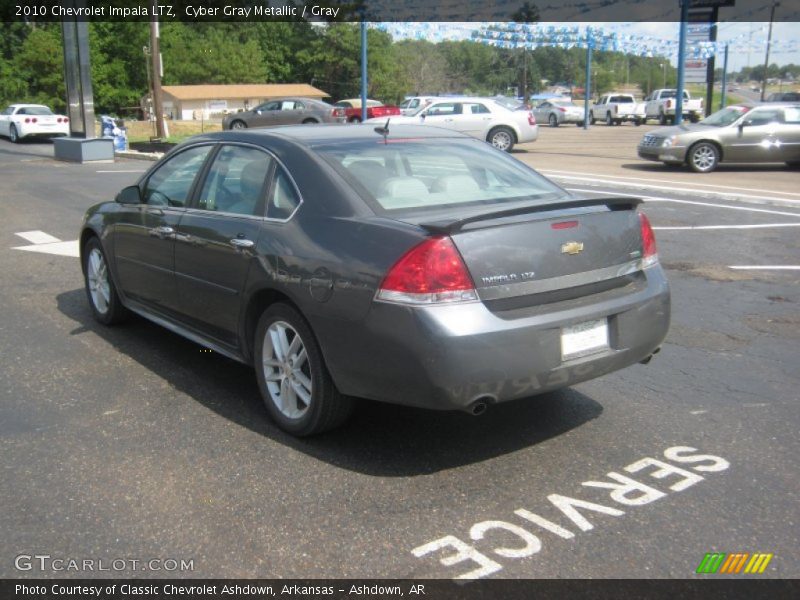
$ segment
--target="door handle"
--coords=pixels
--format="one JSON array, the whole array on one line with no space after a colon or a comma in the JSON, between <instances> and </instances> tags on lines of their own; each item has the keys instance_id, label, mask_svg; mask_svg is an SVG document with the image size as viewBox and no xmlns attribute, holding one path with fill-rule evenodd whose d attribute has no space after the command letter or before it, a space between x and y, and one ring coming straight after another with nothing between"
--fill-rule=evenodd
<instances>
[{"instance_id":1,"label":"door handle","mask_svg":"<svg viewBox=\"0 0 800 600\"><path fill-rule=\"evenodd\" d=\"M162 239L165 239L165 237L173 235L175 232L174 228L167 226L160 226L149 230L152 236L156 236Z\"/></svg>"},{"instance_id":2,"label":"door handle","mask_svg":"<svg viewBox=\"0 0 800 600\"><path fill-rule=\"evenodd\" d=\"M246 248L251 248L255 245L254 241L248 239L238 238L234 238L230 240L230 244L237 248L248 249Z\"/></svg>"}]
</instances>

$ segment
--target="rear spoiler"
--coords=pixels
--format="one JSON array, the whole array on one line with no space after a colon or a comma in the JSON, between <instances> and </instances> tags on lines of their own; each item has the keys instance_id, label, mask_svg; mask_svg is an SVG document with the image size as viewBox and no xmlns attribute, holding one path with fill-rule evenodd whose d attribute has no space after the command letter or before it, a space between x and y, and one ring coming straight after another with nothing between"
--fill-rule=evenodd
<instances>
[{"instance_id":1,"label":"rear spoiler","mask_svg":"<svg viewBox=\"0 0 800 600\"><path fill-rule=\"evenodd\" d=\"M434 234L444 234L449 235L462 229L465 225L476 222L532 213L580 207L605 205L611 210L630 210L642 203L642 199L627 197L609 197L603 198L577 199L539 205L526 206L480 214L462 218L442 219L435 221L419 223L419 226Z\"/></svg>"}]
</instances>

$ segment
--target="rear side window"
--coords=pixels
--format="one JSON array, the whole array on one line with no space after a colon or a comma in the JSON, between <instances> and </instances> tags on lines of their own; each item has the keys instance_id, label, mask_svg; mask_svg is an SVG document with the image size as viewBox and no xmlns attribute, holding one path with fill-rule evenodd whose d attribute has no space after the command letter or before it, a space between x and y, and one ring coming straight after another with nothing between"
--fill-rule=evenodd
<instances>
[{"instance_id":1,"label":"rear side window","mask_svg":"<svg viewBox=\"0 0 800 600\"><path fill-rule=\"evenodd\" d=\"M211 145L203 145L190 148L172 157L159 167L148 179L143 194L145 203L151 205L181 207L185 206L194 181L211 149Z\"/></svg>"},{"instance_id":2,"label":"rear side window","mask_svg":"<svg viewBox=\"0 0 800 600\"><path fill-rule=\"evenodd\" d=\"M288 176L282 168L277 168L274 182L270 191L267 207L267 217L281 220L288 219L299 205L300 200L294 187Z\"/></svg>"},{"instance_id":3,"label":"rear side window","mask_svg":"<svg viewBox=\"0 0 800 600\"><path fill-rule=\"evenodd\" d=\"M450 205L500 205L515 201L546 201L550 199L563 197L565 193L559 188L506 154L496 151L484 143L451 139L397 140L391 143L361 141L317 148L318 152L353 186L376 212L391 211L415 211L439 208Z\"/></svg>"},{"instance_id":4,"label":"rear side window","mask_svg":"<svg viewBox=\"0 0 800 600\"><path fill-rule=\"evenodd\" d=\"M800 106L794 106L792 107L788 107L784 109L784 113L785 123L790 124L796 125L800 125Z\"/></svg>"},{"instance_id":5,"label":"rear side window","mask_svg":"<svg viewBox=\"0 0 800 600\"><path fill-rule=\"evenodd\" d=\"M257 149L238 146L225 146L217 154L205 180L197 202L197 208L204 210L252 216L263 216L263 208L264 184L273 160L268 154Z\"/></svg>"}]
</instances>

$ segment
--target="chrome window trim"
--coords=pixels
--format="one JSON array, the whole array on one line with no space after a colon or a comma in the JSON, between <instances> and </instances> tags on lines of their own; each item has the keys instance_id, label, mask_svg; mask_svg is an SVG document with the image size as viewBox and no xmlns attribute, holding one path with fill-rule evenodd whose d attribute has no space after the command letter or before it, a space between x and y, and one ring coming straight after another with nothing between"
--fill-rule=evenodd
<instances>
[{"instance_id":1,"label":"chrome window trim","mask_svg":"<svg viewBox=\"0 0 800 600\"><path fill-rule=\"evenodd\" d=\"M242 146L259 150L269 155L286 174L299 200L298 204L290 215L284 219L279 219L272 217L253 215L246 215L239 213L235 213L212 211L194 207L186 207L187 212L194 211L201 214L230 216L275 223L287 223L293 219L305 201L290 171L280 159L270 150L262 146L253 143L236 141L216 140L215 143L221 146L229 145ZM265 205L265 213L268 208L268 201ZM201 142L192 146L203 144Z\"/></svg>"}]
</instances>

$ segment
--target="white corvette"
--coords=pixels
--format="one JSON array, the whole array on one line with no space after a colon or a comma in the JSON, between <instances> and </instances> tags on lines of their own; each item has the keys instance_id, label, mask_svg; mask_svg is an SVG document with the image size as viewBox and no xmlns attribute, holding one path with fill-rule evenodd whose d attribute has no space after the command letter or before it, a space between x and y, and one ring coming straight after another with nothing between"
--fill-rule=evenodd
<instances>
[{"instance_id":1,"label":"white corvette","mask_svg":"<svg viewBox=\"0 0 800 600\"><path fill-rule=\"evenodd\" d=\"M70 133L68 116L54 114L48 106L32 104L12 104L0 113L0 134L9 138L14 143L25 137L45 137L68 136Z\"/></svg>"}]
</instances>

